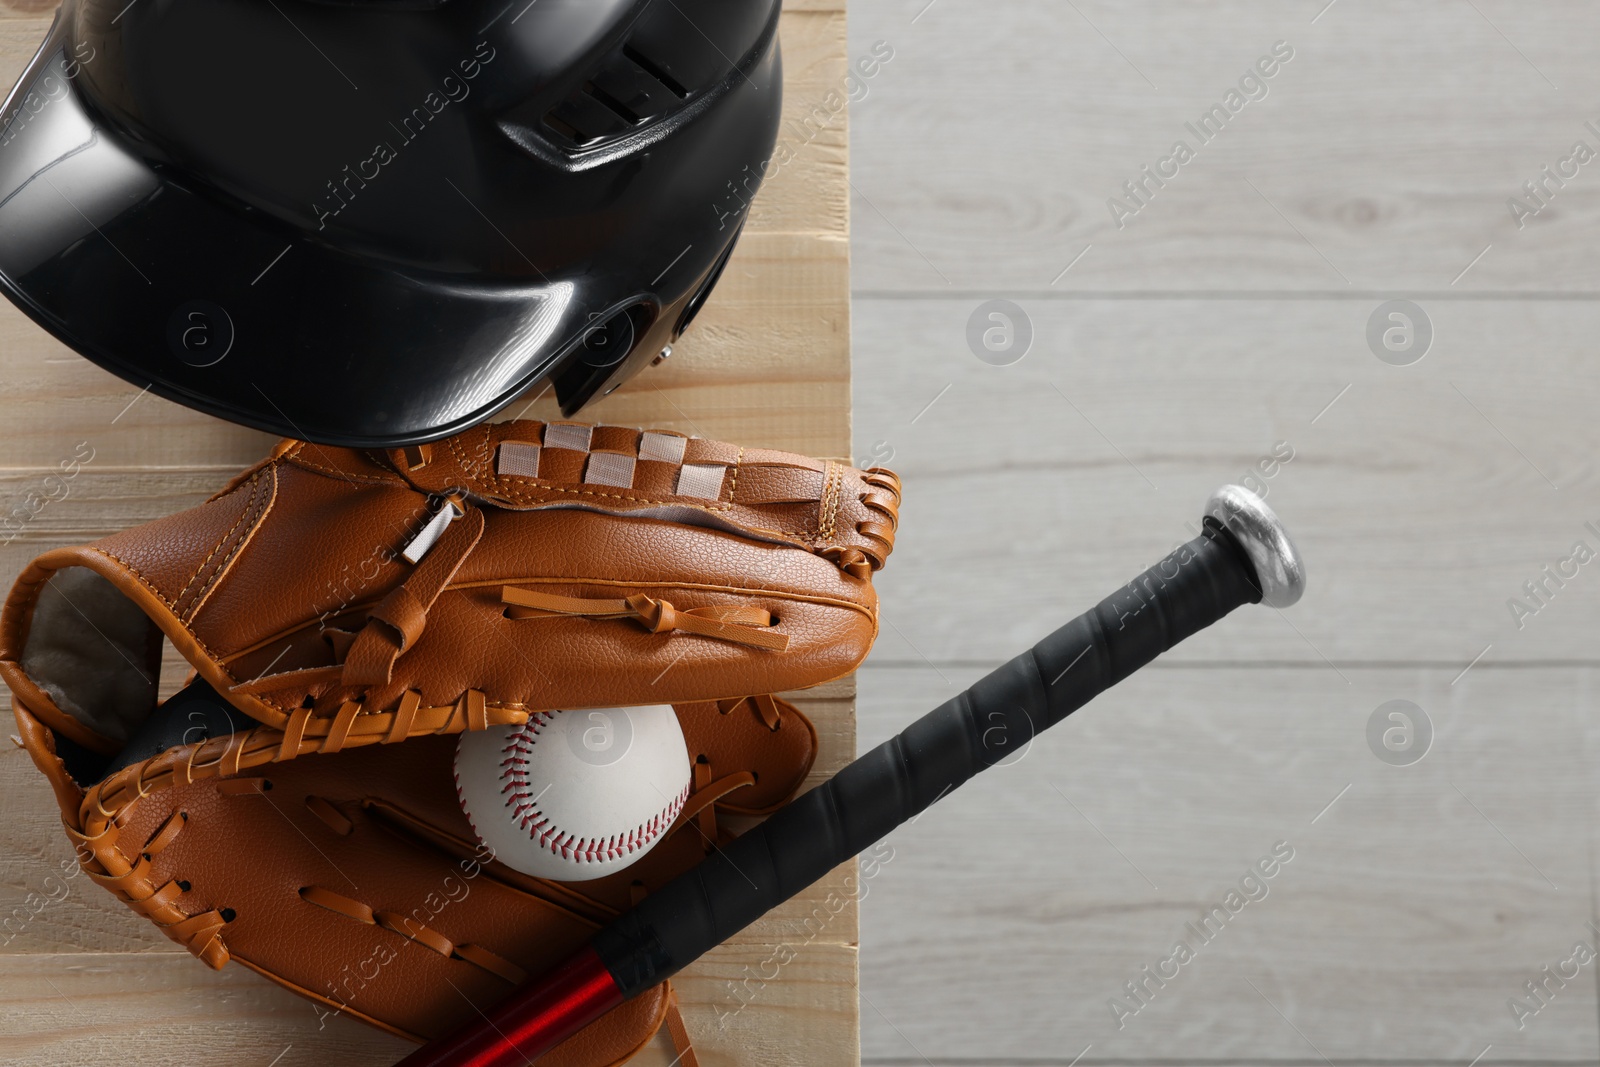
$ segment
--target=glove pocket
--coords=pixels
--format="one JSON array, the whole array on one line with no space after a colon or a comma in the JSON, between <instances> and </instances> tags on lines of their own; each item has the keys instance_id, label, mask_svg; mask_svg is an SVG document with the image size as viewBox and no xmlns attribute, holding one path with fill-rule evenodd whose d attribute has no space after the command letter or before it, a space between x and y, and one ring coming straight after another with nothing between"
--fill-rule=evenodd
<instances>
[{"instance_id":1,"label":"glove pocket","mask_svg":"<svg viewBox=\"0 0 1600 1067\"><path fill-rule=\"evenodd\" d=\"M445 1035L565 958L629 902L625 883L606 895L584 893L507 871L475 841L455 798L451 776L455 739L443 736L250 767L255 742L276 733L244 718L240 732L213 736L117 769L85 786L72 776L90 765L57 751L61 738L19 703L16 714L25 748L57 788L66 827L87 875L208 965L241 964L307 999L319 1029L345 1016L420 1042ZM670 991L663 986L612 1014L555 1053L549 1062L567 1067L598 1067L623 1061L658 1032L668 1009ZM168 700L183 714L185 694Z\"/></svg>"}]
</instances>

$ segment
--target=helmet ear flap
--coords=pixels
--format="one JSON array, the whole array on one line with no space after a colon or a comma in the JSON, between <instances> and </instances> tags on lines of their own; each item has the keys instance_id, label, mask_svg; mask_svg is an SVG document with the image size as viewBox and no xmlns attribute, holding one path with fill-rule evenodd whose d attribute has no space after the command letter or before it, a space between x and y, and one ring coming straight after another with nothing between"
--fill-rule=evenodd
<instances>
[{"instance_id":1,"label":"helmet ear flap","mask_svg":"<svg viewBox=\"0 0 1600 1067\"><path fill-rule=\"evenodd\" d=\"M672 333L674 341L685 332L698 314L719 281L732 255L744 227L742 219L732 238L718 260L707 274L694 294L686 303Z\"/></svg>"},{"instance_id":2,"label":"helmet ear flap","mask_svg":"<svg viewBox=\"0 0 1600 1067\"><path fill-rule=\"evenodd\" d=\"M608 395L644 367L660 363L671 354L670 342L676 341L694 320L720 279L736 247L743 228L742 220L717 260L705 274L693 294L684 303L669 333L654 302L640 301L609 316L587 330L577 345L567 352L548 375L564 415L571 416L593 399Z\"/></svg>"},{"instance_id":3,"label":"helmet ear flap","mask_svg":"<svg viewBox=\"0 0 1600 1067\"><path fill-rule=\"evenodd\" d=\"M642 360L632 358L654 323L658 312L652 302L640 301L601 319L585 330L576 343L565 353L549 376L564 415L571 415L597 396L608 395L642 365Z\"/></svg>"}]
</instances>

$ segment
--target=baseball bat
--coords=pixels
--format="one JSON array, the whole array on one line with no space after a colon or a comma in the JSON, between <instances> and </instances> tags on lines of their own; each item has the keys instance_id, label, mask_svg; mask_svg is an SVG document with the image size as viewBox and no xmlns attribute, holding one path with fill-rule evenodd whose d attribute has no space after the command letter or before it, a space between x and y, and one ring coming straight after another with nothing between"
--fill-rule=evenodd
<instances>
[{"instance_id":1,"label":"baseball bat","mask_svg":"<svg viewBox=\"0 0 1600 1067\"><path fill-rule=\"evenodd\" d=\"M398 1067L509 1067L529 1063L617 1005L661 982L870 846L981 771L1006 759L1042 732L1181 641L1249 602L1284 608L1298 601L1306 583L1302 562L1285 529L1264 501L1240 486L1224 486L1209 499L1201 533L1096 606L845 768L642 901L548 975L521 988L482 1019L405 1057Z\"/></svg>"}]
</instances>

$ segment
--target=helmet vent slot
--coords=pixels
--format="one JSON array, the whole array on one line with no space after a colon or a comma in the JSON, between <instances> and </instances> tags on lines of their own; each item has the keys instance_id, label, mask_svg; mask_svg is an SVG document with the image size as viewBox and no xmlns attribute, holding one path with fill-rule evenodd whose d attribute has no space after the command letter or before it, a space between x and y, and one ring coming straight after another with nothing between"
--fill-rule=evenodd
<instances>
[{"instance_id":1,"label":"helmet vent slot","mask_svg":"<svg viewBox=\"0 0 1600 1067\"><path fill-rule=\"evenodd\" d=\"M632 108L612 95L600 86L590 83L583 88L587 93L609 110L630 124L636 124L643 121L643 117L634 112Z\"/></svg>"},{"instance_id":2,"label":"helmet vent slot","mask_svg":"<svg viewBox=\"0 0 1600 1067\"><path fill-rule=\"evenodd\" d=\"M672 77L666 70L630 43L625 43L622 47L622 55L681 98L687 98L690 91Z\"/></svg>"},{"instance_id":3,"label":"helmet vent slot","mask_svg":"<svg viewBox=\"0 0 1600 1067\"><path fill-rule=\"evenodd\" d=\"M688 90L636 48L626 44L606 59L591 77L543 116L545 124L575 147L587 148L665 118L679 109L688 100Z\"/></svg>"}]
</instances>

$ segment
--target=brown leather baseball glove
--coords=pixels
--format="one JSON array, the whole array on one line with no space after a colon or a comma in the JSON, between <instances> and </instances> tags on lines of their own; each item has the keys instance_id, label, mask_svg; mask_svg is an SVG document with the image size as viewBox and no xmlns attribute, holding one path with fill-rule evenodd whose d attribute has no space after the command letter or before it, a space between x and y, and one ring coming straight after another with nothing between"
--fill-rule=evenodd
<instances>
[{"instance_id":1,"label":"brown leather baseball glove","mask_svg":"<svg viewBox=\"0 0 1600 1067\"><path fill-rule=\"evenodd\" d=\"M214 968L234 959L322 1005L417 1040L440 1036L564 957L610 917L697 860L727 834L717 816L766 814L788 800L811 768L817 735L804 714L772 694L816 685L854 670L878 631L872 576L892 548L900 486L892 473L659 432L525 421L483 426L437 443L378 453L286 442L200 507L86 545L44 553L21 574L0 615L0 674L12 690L21 740L53 787L86 872ZM456 732L523 722L535 710L674 704L694 763L692 792L668 837L636 864L604 879L561 884L520 874L495 860L474 838L451 780ZM666 1022L681 1050L688 1044L665 986L609 1015L541 1062L583 1067L623 1062ZM181 697L157 699L164 638L193 670Z\"/></svg>"}]
</instances>

